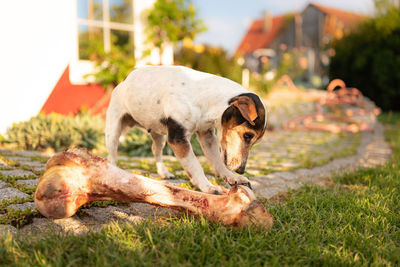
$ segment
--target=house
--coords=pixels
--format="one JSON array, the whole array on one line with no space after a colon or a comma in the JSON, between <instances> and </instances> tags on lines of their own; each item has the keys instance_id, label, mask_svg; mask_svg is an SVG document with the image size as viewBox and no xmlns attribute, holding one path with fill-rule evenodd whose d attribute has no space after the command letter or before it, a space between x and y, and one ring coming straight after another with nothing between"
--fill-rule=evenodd
<instances>
[{"instance_id":1,"label":"house","mask_svg":"<svg viewBox=\"0 0 400 267\"><path fill-rule=\"evenodd\" d=\"M90 52L96 49L100 50L109 51L118 45L125 48L128 56L136 57L136 65L149 64L158 64L160 55L156 49L151 50L150 56L145 56L146 46L146 37L144 32L145 22L145 10L151 8L155 0L43 0L39 1L23 0L16 1L3 1L0 5L0 22L2 26L0 48L0 133L4 133L7 128L14 122L26 120L42 111L46 113L55 112L63 114L72 114L81 108L90 108L98 112L102 112L107 103L107 97L104 90L99 86L83 78L85 74L93 73L93 63L90 59ZM171 45L164 49L162 57L163 64L173 64L173 49Z\"/></svg>"},{"instance_id":2,"label":"house","mask_svg":"<svg viewBox=\"0 0 400 267\"><path fill-rule=\"evenodd\" d=\"M366 17L362 15L324 6L319 4L311 3L300 13L292 13L273 17L266 11L264 17L253 21L248 31L240 43L236 51L236 55L242 56L245 60L247 68L254 72L260 72L263 68L263 62L268 61L271 69L276 67L280 61L281 54L288 51L301 51L304 57L309 79L314 75L323 76L326 68L329 63L329 54L331 52L326 46L335 38L340 38L345 34L351 31L361 21Z\"/></svg>"}]
</instances>

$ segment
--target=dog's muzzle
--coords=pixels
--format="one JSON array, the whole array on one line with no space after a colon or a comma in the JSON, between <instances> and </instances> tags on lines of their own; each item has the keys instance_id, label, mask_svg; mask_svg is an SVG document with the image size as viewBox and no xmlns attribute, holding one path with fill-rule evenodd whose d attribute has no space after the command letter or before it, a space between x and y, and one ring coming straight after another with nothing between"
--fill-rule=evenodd
<instances>
[{"instance_id":1,"label":"dog's muzzle","mask_svg":"<svg viewBox=\"0 0 400 267\"><path fill-rule=\"evenodd\" d=\"M246 165L246 163L242 163L240 167L235 170L236 173L240 174L244 174L245 169Z\"/></svg>"}]
</instances>

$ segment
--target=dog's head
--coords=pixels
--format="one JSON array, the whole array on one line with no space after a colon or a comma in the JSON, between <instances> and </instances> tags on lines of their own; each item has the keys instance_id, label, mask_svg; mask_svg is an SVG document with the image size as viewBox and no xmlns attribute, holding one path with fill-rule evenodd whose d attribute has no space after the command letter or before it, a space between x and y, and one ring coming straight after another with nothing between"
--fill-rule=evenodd
<instances>
[{"instance_id":1,"label":"dog's head","mask_svg":"<svg viewBox=\"0 0 400 267\"><path fill-rule=\"evenodd\" d=\"M250 93L246 93L235 97L229 101L229 107L224 112L221 119L221 129L218 133L219 139L221 146L221 155L228 168L240 174L244 173L245 168L250 149L252 145L259 141L264 134L266 126L266 111L264 106L260 99L256 94Z\"/></svg>"}]
</instances>

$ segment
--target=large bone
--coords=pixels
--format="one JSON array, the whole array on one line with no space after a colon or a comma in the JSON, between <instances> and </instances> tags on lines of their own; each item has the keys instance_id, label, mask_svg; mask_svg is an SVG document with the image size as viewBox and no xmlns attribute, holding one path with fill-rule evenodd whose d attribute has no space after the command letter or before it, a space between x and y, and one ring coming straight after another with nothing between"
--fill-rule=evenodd
<instances>
[{"instance_id":1,"label":"large bone","mask_svg":"<svg viewBox=\"0 0 400 267\"><path fill-rule=\"evenodd\" d=\"M249 188L242 186L233 186L227 195L213 195L185 189L167 184L122 170L115 166L108 163L103 159L92 155L84 149L75 148L56 154L47 162L45 173L39 180L35 196L35 204L40 213L47 217L52 219L69 217L75 214L78 208L86 203L97 200L111 200L131 202L143 202L179 210L187 210L192 213L204 215L213 221L218 221L226 225L241 226L248 226L253 224L266 227L271 227L273 223L273 218L261 203L257 201L254 194Z\"/></svg>"}]
</instances>

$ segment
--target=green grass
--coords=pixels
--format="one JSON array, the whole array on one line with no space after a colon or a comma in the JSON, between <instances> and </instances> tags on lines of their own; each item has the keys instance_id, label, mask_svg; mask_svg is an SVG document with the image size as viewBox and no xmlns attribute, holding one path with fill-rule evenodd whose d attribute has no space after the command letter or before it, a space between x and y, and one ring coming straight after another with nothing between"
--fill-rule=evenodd
<instances>
[{"instance_id":1,"label":"green grass","mask_svg":"<svg viewBox=\"0 0 400 267\"><path fill-rule=\"evenodd\" d=\"M243 229L234 229L210 222L203 218L196 218L186 215L153 221L147 221L137 224L113 225L96 233L92 232L77 236L65 233L58 234L53 232L37 235L10 237L0 240L0 264L6 266L171 266L283 266L287 265L348 266L400 266L400 119L387 126L386 134L392 145L394 153L392 161L384 166L373 169L365 169L335 177L328 187L306 186L271 200L262 200L275 218L274 227L269 231L249 228Z\"/></svg>"}]
</instances>

